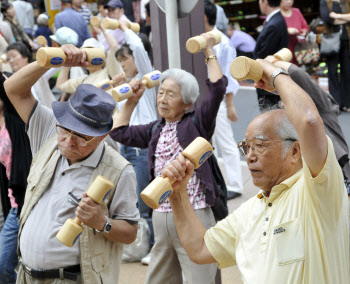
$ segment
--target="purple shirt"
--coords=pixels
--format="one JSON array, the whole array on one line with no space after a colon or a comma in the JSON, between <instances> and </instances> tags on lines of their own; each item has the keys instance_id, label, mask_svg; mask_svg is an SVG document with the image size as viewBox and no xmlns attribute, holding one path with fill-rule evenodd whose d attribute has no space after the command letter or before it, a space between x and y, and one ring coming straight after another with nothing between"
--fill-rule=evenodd
<instances>
[{"instance_id":1,"label":"purple shirt","mask_svg":"<svg viewBox=\"0 0 350 284\"><path fill-rule=\"evenodd\" d=\"M256 42L253 37L246 33L238 30L234 30L232 37L230 39L230 44L236 49L243 52L253 52L255 48L256 44Z\"/></svg>"},{"instance_id":2,"label":"purple shirt","mask_svg":"<svg viewBox=\"0 0 350 284\"><path fill-rule=\"evenodd\" d=\"M225 76L214 83L206 80L209 90L209 92L200 105L195 108L195 117L198 124L199 132L191 117L191 113L186 113L182 118L177 125L177 134L180 145L184 150L196 137L201 136L209 141L214 133L216 118L222 100L223 100L228 82ZM155 121L145 125L127 126L121 126L112 130L109 135L115 140L124 145L141 148L148 148L148 163L149 181L153 180L155 176L154 170L155 166L155 152L162 129L166 124L165 119L162 119L152 135L152 127L159 121ZM198 177L204 185L206 190L205 195L206 201L209 206L213 205L218 194L219 190L215 184L211 169L209 163L205 162L202 166L195 170Z\"/></svg>"}]
</instances>

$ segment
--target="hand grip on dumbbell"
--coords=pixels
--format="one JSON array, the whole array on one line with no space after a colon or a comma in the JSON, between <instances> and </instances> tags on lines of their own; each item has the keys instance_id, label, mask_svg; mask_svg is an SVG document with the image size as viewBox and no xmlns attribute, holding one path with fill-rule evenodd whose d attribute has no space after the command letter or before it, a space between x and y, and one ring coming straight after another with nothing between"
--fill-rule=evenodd
<instances>
[{"instance_id":1,"label":"hand grip on dumbbell","mask_svg":"<svg viewBox=\"0 0 350 284\"><path fill-rule=\"evenodd\" d=\"M114 30L119 28L120 26L120 24L118 20L109 18L106 18L102 21L102 25L105 29L109 29ZM127 21L128 28L134 32L134 33L138 33L140 30L140 26L138 23L128 22Z\"/></svg>"},{"instance_id":2,"label":"hand grip on dumbbell","mask_svg":"<svg viewBox=\"0 0 350 284\"><path fill-rule=\"evenodd\" d=\"M107 79L105 80L100 82L96 85L97 87L106 91L113 87L113 84L116 83L112 80ZM124 72L120 74L124 75L123 76L125 81L127 81L127 78Z\"/></svg>"},{"instance_id":3,"label":"hand grip on dumbbell","mask_svg":"<svg viewBox=\"0 0 350 284\"><path fill-rule=\"evenodd\" d=\"M65 62L67 57L63 50L61 48L51 47L42 47L37 51L36 58L38 64L42 67L58 67L62 66ZM99 48L82 48L86 53L89 66L100 66L104 65L106 56L104 50Z\"/></svg>"},{"instance_id":4,"label":"hand grip on dumbbell","mask_svg":"<svg viewBox=\"0 0 350 284\"><path fill-rule=\"evenodd\" d=\"M133 91L129 84L125 83L113 89L112 90L111 94L114 100L117 102L127 99L132 96L133 92ZM161 72L157 70L152 72L151 72L143 76L142 82L145 86L145 87L149 89L155 87L159 85Z\"/></svg>"},{"instance_id":5,"label":"hand grip on dumbbell","mask_svg":"<svg viewBox=\"0 0 350 284\"><path fill-rule=\"evenodd\" d=\"M263 69L261 65L256 61L250 58L244 56L240 56L233 60L230 66L230 72L232 77L240 81L248 80L252 80L257 83L261 78L263 74ZM292 58L292 54L290 50L286 48L284 48L279 51L273 55L277 60L289 62Z\"/></svg>"},{"instance_id":6,"label":"hand grip on dumbbell","mask_svg":"<svg viewBox=\"0 0 350 284\"><path fill-rule=\"evenodd\" d=\"M186 44L186 48L188 52L193 53L197 53L201 50L207 47L207 41L203 36L199 35L191 38L187 40ZM215 45L221 42L221 34L219 31L214 30L212 31L206 33L216 38L215 39Z\"/></svg>"},{"instance_id":7,"label":"hand grip on dumbbell","mask_svg":"<svg viewBox=\"0 0 350 284\"><path fill-rule=\"evenodd\" d=\"M63 244L71 248L79 237L83 230L83 228L81 225L82 221L77 217L74 219L68 218L58 233L57 232L56 238ZM86 193L92 200L99 204L101 204L105 198L106 198L110 191L114 187L113 183L104 177L100 175L98 175L90 186Z\"/></svg>"},{"instance_id":8,"label":"hand grip on dumbbell","mask_svg":"<svg viewBox=\"0 0 350 284\"><path fill-rule=\"evenodd\" d=\"M151 208L156 209L171 195L173 190L172 185L175 181L168 178L156 177L141 193L141 197L146 204ZM212 145L205 139L201 137L197 137L192 143L188 145L181 154L187 159L193 163L196 170L198 168L212 155L213 151Z\"/></svg>"}]
</instances>

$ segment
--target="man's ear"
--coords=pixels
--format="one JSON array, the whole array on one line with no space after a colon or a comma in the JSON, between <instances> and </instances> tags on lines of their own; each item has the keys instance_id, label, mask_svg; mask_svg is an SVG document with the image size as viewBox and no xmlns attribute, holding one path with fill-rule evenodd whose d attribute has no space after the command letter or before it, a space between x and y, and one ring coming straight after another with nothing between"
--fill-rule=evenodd
<instances>
[{"instance_id":1,"label":"man's ear","mask_svg":"<svg viewBox=\"0 0 350 284\"><path fill-rule=\"evenodd\" d=\"M300 161L301 157L301 152L300 145L299 141L295 141L293 144L292 150L291 161L294 164L298 163Z\"/></svg>"}]
</instances>

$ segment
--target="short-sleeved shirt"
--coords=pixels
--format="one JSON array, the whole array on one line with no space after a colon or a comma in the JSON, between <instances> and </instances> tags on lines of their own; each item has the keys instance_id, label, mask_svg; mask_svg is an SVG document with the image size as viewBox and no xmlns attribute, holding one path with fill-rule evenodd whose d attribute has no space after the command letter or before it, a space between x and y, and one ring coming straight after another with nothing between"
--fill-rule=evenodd
<instances>
[{"instance_id":1,"label":"short-sleeved shirt","mask_svg":"<svg viewBox=\"0 0 350 284\"><path fill-rule=\"evenodd\" d=\"M205 237L206 246L217 262L218 266L222 268L237 264L242 276L244 283L283 283L294 284L350 283L349 270L349 221L348 200L342 173L335 155L332 142L328 137L328 154L326 162L321 172L313 178L304 159L302 169L272 189L268 199L261 192L243 204L225 219L206 232Z\"/></svg>"},{"instance_id":2,"label":"short-sleeved shirt","mask_svg":"<svg viewBox=\"0 0 350 284\"><path fill-rule=\"evenodd\" d=\"M69 218L75 218L76 205L71 203L71 193L79 200L86 189L92 172L97 166L103 154L104 148L104 144L100 143L97 148L89 157L82 161L69 166L67 159L61 156L58 161L55 172L50 183L38 202L32 210L23 228L20 239L21 252L23 261L27 266L37 269L55 269L68 266L80 264L79 244L79 240L70 248L62 244L56 239L56 235L68 217ZM139 212L136 206L137 201L136 192L136 177L132 166L128 165L123 171L117 185L109 210L109 216L113 219L121 219L136 224L139 218ZM55 132L55 128L56 120L51 110L39 104L38 103L30 119L27 131L30 141L33 155L35 155L41 147Z\"/></svg>"}]
</instances>

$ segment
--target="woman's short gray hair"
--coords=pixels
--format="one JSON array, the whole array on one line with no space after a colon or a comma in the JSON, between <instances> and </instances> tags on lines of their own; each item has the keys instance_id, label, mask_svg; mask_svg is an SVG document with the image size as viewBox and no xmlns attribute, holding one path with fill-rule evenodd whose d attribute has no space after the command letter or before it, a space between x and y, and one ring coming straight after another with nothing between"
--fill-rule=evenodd
<instances>
[{"instance_id":1,"label":"woman's short gray hair","mask_svg":"<svg viewBox=\"0 0 350 284\"><path fill-rule=\"evenodd\" d=\"M161 85L164 80L169 78L170 79L174 80L176 83L180 88L184 104L188 104L193 103L195 102L199 95L199 86L197 81L195 77L190 73L184 70L173 68L175 69L169 69L163 72L160 79Z\"/></svg>"}]
</instances>

